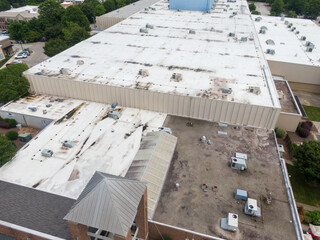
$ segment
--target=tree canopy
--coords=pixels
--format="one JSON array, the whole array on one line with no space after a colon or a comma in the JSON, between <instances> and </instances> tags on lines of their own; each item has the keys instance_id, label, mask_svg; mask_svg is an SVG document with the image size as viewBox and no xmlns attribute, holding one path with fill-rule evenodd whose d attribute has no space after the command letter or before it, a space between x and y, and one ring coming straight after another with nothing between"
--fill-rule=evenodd
<instances>
[{"instance_id":1,"label":"tree canopy","mask_svg":"<svg viewBox=\"0 0 320 240\"><path fill-rule=\"evenodd\" d=\"M5 136L2 134L0 134L0 165L2 165L11 160L14 156L17 151L17 149L13 143Z\"/></svg>"},{"instance_id":2,"label":"tree canopy","mask_svg":"<svg viewBox=\"0 0 320 240\"><path fill-rule=\"evenodd\" d=\"M316 141L308 141L310 142L305 142L300 146L295 148L295 153L294 155L297 160L296 162L295 160L295 166L303 173L306 178L307 179L311 181L318 181L320 184L320 142Z\"/></svg>"},{"instance_id":3,"label":"tree canopy","mask_svg":"<svg viewBox=\"0 0 320 240\"><path fill-rule=\"evenodd\" d=\"M103 2L103 4L107 13L112 11L116 9L115 2L112 0L107 0Z\"/></svg>"},{"instance_id":4,"label":"tree canopy","mask_svg":"<svg viewBox=\"0 0 320 240\"><path fill-rule=\"evenodd\" d=\"M47 42L46 43L44 47L44 52L47 56L51 57L63 51L68 48L68 47L67 43L63 40L59 38L55 39L52 39Z\"/></svg>"},{"instance_id":5,"label":"tree canopy","mask_svg":"<svg viewBox=\"0 0 320 240\"><path fill-rule=\"evenodd\" d=\"M64 13L65 13L65 9L55 0L47 0L39 5L39 20L45 22L46 26L50 25L52 26L61 22L61 19Z\"/></svg>"},{"instance_id":6,"label":"tree canopy","mask_svg":"<svg viewBox=\"0 0 320 240\"><path fill-rule=\"evenodd\" d=\"M284 8L284 4L283 0L276 0L272 3L271 8L271 15L275 15L276 16L280 15L283 12Z\"/></svg>"},{"instance_id":7,"label":"tree canopy","mask_svg":"<svg viewBox=\"0 0 320 240\"><path fill-rule=\"evenodd\" d=\"M90 30L90 24L85 14L83 14L83 13L78 6L69 6L66 10L66 11L62 18L62 24L66 26L67 26L68 22L72 22L77 24L81 27L85 28L87 31Z\"/></svg>"},{"instance_id":8,"label":"tree canopy","mask_svg":"<svg viewBox=\"0 0 320 240\"><path fill-rule=\"evenodd\" d=\"M23 72L28 69L27 65L23 64L13 64L1 70L0 71L0 103L6 103L12 100L16 100L21 96L27 93L30 85L29 84L28 80L24 77L22 75Z\"/></svg>"},{"instance_id":9,"label":"tree canopy","mask_svg":"<svg viewBox=\"0 0 320 240\"><path fill-rule=\"evenodd\" d=\"M10 9L10 3L6 0L1 0L0 3L0 11L5 11Z\"/></svg>"}]
</instances>

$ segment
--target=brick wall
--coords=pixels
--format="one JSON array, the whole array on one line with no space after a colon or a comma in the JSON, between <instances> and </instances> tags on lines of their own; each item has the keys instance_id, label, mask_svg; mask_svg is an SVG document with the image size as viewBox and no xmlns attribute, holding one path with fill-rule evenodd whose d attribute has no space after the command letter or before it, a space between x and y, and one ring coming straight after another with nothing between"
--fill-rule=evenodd
<instances>
[{"instance_id":1,"label":"brick wall","mask_svg":"<svg viewBox=\"0 0 320 240\"><path fill-rule=\"evenodd\" d=\"M27 238L31 238L33 240L46 240L48 239L44 238L28 233L5 226L0 225L0 232L1 234L15 238L18 240L26 240Z\"/></svg>"},{"instance_id":2,"label":"brick wall","mask_svg":"<svg viewBox=\"0 0 320 240\"><path fill-rule=\"evenodd\" d=\"M68 221L67 224L73 239L76 240L90 240L90 238L87 234L88 230L88 227L84 225L76 223L75 223Z\"/></svg>"},{"instance_id":3,"label":"brick wall","mask_svg":"<svg viewBox=\"0 0 320 240\"><path fill-rule=\"evenodd\" d=\"M147 199L147 189L145 189L144 195L143 195L139 204L135 220L136 224L136 225L139 229L137 236L139 238L141 238L147 240L148 238L148 218Z\"/></svg>"}]
</instances>

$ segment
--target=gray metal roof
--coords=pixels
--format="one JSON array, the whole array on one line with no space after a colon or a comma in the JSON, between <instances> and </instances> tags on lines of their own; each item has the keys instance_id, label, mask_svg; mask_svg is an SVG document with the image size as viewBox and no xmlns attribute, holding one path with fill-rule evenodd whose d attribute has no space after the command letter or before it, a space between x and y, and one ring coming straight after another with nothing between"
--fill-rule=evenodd
<instances>
[{"instance_id":1,"label":"gray metal roof","mask_svg":"<svg viewBox=\"0 0 320 240\"><path fill-rule=\"evenodd\" d=\"M140 145L140 148L135 157L126 175L127 178L134 179L141 181L147 182L148 198L148 214L149 218L152 218L158 202L161 192L175 149L177 141L177 137L174 136L163 131L158 132L151 132L144 136Z\"/></svg>"},{"instance_id":2,"label":"gray metal roof","mask_svg":"<svg viewBox=\"0 0 320 240\"><path fill-rule=\"evenodd\" d=\"M33 230L53 236L65 239L72 239L70 232L66 223L63 218L70 208L74 204L75 200L27 187L2 181L0 181L0 220L10 223ZM1 234L0 239L2 239Z\"/></svg>"},{"instance_id":3,"label":"gray metal roof","mask_svg":"<svg viewBox=\"0 0 320 240\"><path fill-rule=\"evenodd\" d=\"M146 188L146 184L142 182L115 176L100 172L96 172L91 179L69 212L64 219L67 220L114 233L125 237L131 227L136 215L138 206Z\"/></svg>"},{"instance_id":4,"label":"gray metal roof","mask_svg":"<svg viewBox=\"0 0 320 240\"><path fill-rule=\"evenodd\" d=\"M150 6L154 4L160 0L141 0L131 4L115 10L111 12L105 14L99 17L108 17L127 18L132 15L144 9L145 8Z\"/></svg>"}]
</instances>

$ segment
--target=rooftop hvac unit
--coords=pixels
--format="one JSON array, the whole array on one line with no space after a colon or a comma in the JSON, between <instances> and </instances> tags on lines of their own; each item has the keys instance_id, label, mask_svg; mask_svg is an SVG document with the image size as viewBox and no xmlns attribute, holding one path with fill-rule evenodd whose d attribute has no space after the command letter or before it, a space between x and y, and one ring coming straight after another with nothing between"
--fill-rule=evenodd
<instances>
[{"instance_id":1,"label":"rooftop hvac unit","mask_svg":"<svg viewBox=\"0 0 320 240\"><path fill-rule=\"evenodd\" d=\"M73 148L75 144L74 143L74 142L70 140L66 140L64 141L63 142L63 147L72 148Z\"/></svg>"},{"instance_id":2,"label":"rooftop hvac unit","mask_svg":"<svg viewBox=\"0 0 320 240\"><path fill-rule=\"evenodd\" d=\"M140 33L148 33L148 29L144 28L140 28Z\"/></svg>"},{"instance_id":3,"label":"rooftop hvac unit","mask_svg":"<svg viewBox=\"0 0 320 240\"><path fill-rule=\"evenodd\" d=\"M60 70L60 74L65 75L70 75L71 73L71 71L67 68L61 68Z\"/></svg>"},{"instance_id":4,"label":"rooftop hvac unit","mask_svg":"<svg viewBox=\"0 0 320 240\"><path fill-rule=\"evenodd\" d=\"M308 46L306 50L308 52L312 52L314 48L314 46Z\"/></svg>"},{"instance_id":5,"label":"rooftop hvac unit","mask_svg":"<svg viewBox=\"0 0 320 240\"><path fill-rule=\"evenodd\" d=\"M118 120L120 117L120 113L117 111L111 111L108 113L108 117L115 119L113 120Z\"/></svg>"},{"instance_id":6,"label":"rooftop hvac unit","mask_svg":"<svg viewBox=\"0 0 320 240\"><path fill-rule=\"evenodd\" d=\"M252 93L259 95L261 92L260 87L258 87L250 86L249 88L249 92Z\"/></svg>"},{"instance_id":7,"label":"rooftop hvac unit","mask_svg":"<svg viewBox=\"0 0 320 240\"><path fill-rule=\"evenodd\" d=\"M171 128L165 127L160 127L158 128L160 132L161 131L162 131L172 135L172 131Z\"/></svg>"},{"instance_id":8,"label":"rooftop hvac unit","mask_svg":"<svg viewBox=\"0 0 320 240\"><path fill-rule=\"evenodd\" d=\"M52 157L53 153L53 151L48 149L43 149L41 153L42 156L47 157Z\"/></svg>"},{"instance_id":9,"label":"rooftop hvac unit","mask_svg":"<svg viewBox=\"0 0 320 240\"><path fill-rule=\"evenodd\" d=\"M260 29L259 33L261 34L265 34L266 32L266 30L264 29Z\"/></svg>"},{"instance_id":10,"label":"rooftop hvac unit","mask_svg":"<svg viewBox=\"0 0 320 240\"><path fill-rule=\"evenodd\" d=\"M171 79L172 79L176 82L178 82L182 81L182 74L180 73L173 73Z\"/></svg>"},{"instance_id":11,"label":"rooftop hvac unit","mask_svg":"<svg viewBox=\"0 0 320 240\"><path fill-rule=\"evenodd\" d=\"M228 35L230 37L235 37L235 33L230 32Z\"/></svg>"},{"instance_id":12,"label":"rooftop hvac unit","mask_svg":"<svg viewBox=\"0 0 320 240\"><path fill-rule=\"evenodd\" d=\"M299 34L301 32L297 31L296 30L296 34Z\"/></svg>"},{"instance_id":13,"label":"rooftop hvac unit","mask_svg":"<svg viewBox=\"0 0 320 240\"><path fill-rule=\"evenodd\" d=\"M232 88L223 88L222 91L222 93L227 94L231 94L232 92Z\"/></svg>"},{"instance_id":14,"label":"rooftop hvac unit","mask_svg":"<svg viewBox=\"0 0 320 240\"><path fill-rule=\"evenodd\" d=\"M33 112L36 112L37 110L37 108L35 107L29 107L27 108Z\"/></svg>"},{"instance_id":15,"label":"rooftop hvac unit","mask_svg":"<svg viewBox=\"0 0 320 240\"><path fill-rule=\"evenodd\" d=\"M143 10L148 11L149 11L149 8L146 8Z\"/></svg>"},{"instance_id":16,"label":"rooftop hvac unit","mask_svg":"<svg viewBox=\"0 0 320 240\"><path fill-rule=\"evenodd\" d=\"M46 104L47 109L48 108L52 106L52 104Z\"/></svg>"},{"instance_id":17,"label":"rooftop hvac unit","mask_svg":"<svg viewBox=\"0 0 320 240\"><path fill-rule=\"evenodd\" d=\"M312 43L313 42L307 41L305 45L308 46L312 46L314 44Z\"/></svg>"},{"instance_id":18,"label":"rooftop hvac unit","mask_svg":"<svg viewBox=\"0 0 320 240\"><path fill-rule=\"evenodd\" d=\"M220 227L225 230L229 231L236 232L238 228L238 215L233 213L228 213L228 217L226 218L222 218L221 221Z\"/></svg>"},{"instance_id":19,"label":"rooftop hvac unit","mask_svg":"<svg viewBox=\"0 0 320 240\"><path fill-rule=\"evenodd\" d=\"M262 19L261 17L256 17L255 20L256 22L260 22Z\"/></svg>"},{"instance_id":20,"label":"rooftop hvac unit","mask_svg":"<svg viewBox=\"0 0 320 240\"><path fill-rule=\"evenodd\" d=\"M294 25L291 23L290 23L288 24L288 28L290 28Z\"/></svg>"},{"instance_id":21,"label":"rooftop hvac unit","mask_svg":"<svg viewBox=\"0 0 320 240\"><path fill-rule=\"evenodd\" d=\"M42 110L44 115L45 114L47 113L47 110L45 109Z\"/></svg>"},{"instance_id":22,"label":"rooftop hvac unit","mask_svg":"<svg viewBox=\"0 0 320 240\"><path fill-rule=\"evenodd\" d=\"M248 38L246 37L241 37L241 41L246 42Z\"/></svg>"},{"instance_id":23,"label":"rooftop hvac unit","mask_svg":"<svg viewBox=\"0 0 320 240\"><path fill-rule=\"evenodd\" d=\"M287 21L285 21L285 25L288 25L290 23Z\"/></svg>"},{"instance_id":24,"label":"rooftop hvac unit","mask_svg":"<svg viewBox=\"0 0 320 240\"><path fill-rule=\"evenodd\" d=\"M302 41L306 40L306 37L305 36L301 36L300 40L304 40Z\"/></svg>"},{"instance_id":25,"label":"rooftop hvac unit","mask_svg":"<svg viewBox=\"0 0 320 240\"><path fill-rule=\"evenodd\" d=\"M233 169L241 170L242 171L247 169L246 160L241 158L231 157L231 162L230 167Z\"/></svg>"},{"instance_id":26,"label":"rooftop hvac unit","mask_svg":"<svg viewBox=\"0 0 320 240\"><path fill-rule=\"evenodd\" d=\"M250 198L248 198L246 203L245 206L244 210L245 214L258 217L261 217L261 210L257 205L257 200Z\"/></svg>"},{"instance_id":27,"label":"rooftop hvac unit","mask_svg":"<svg viewBox=\"0 0 320 240\"><path fill-rule=\"evenodd\" d=\"M144 76L142 77L146 77L150 75L149 74L148 70L144 69L140 69L139 71L139 75Z\"/></svg>"},{"instance_id":28,"label":"rooftop hvac unit","mask_svg":"<svg viewBox=\"0 0 320 240\"><path fill-rule=\"evenodd\" d=\"M153 29L154 29L154 26L150 24L146 24L146 28Z\"/></svg>"},{"instance_id":29,"label":"rooftop hvac unit","mask_svg":"<svg viewBox=\"0 0 320 240\"><path fill-rule=\"evenodd\" d=\"M111 106L112 109L117 108L115 107L119 104L117 102L113 102L111 105Z\"/></svg>"},{"instance_id":30,"label":"rooftop hvac unit","mask_svg":"<svg viewBox=\"0 0 320 240\"><path fill-rule=\"evenodd\" d=\"M227 0L227 2L236 2L236 0Z\"/></svg>"},{"instance_id":31,"label":"rooftop hvac unit","mask_svg":"<svg viewBox=\"0 0 320 240\"><path fill-rule=\"evenodd\" d=\"M269 54L274 55L275 54L275 50L273 49L267 49L266 53Z\"/></svg>"},{"instance_id":32,"label":"rooftop hvac unit","mask_svg":"<svg viewBox=\"0 0 320 240\"><path fill-rule=\"evenodd\" d=\"M195 30L189 30L189 34L195 34L196 33Z\"/></svg>"},{"instance_id":33,"label":"rooftop hvac unit","mask_svg":"<svg viewBox=\"0 0 320 240\"><path fill-rule=\"evenodd\" d=\"M237 15L237 12L233 12L233 16Z\"/></svg>"},{"instance_id":34,"label":"rooftop hvac unit","mask_svg":"<svg viewBox=\"0 0 320 240\"><path fill-rule=\"evenodd\" d=\"M291 29L292 32L296 30L296 27L294 27L292 28Z\"/></svg>"}]
</instances>

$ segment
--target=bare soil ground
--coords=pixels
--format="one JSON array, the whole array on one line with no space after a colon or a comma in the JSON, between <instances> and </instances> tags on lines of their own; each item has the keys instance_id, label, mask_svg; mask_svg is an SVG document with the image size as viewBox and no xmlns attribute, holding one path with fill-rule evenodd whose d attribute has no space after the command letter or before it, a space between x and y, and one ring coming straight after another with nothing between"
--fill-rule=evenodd
<instances>
[{"instance_id":1,"label":"bare soil ground","mask_svg":"<svg viewBox=\"0 0 320 240\"><path fill-rule=\"evenodd\" d=\"M187 118L168 116L165 125L171 128L174 135L178 137L178 142L174 158L171 163L168 175L153 220L210 235L230 239L262 239L267 240L276 239L296 239L294 227L290 222L292 218L288 203L282 174L276 150L273 134L264 130L240 127L239 131L230 126L226 127L220 127L215 123L192 120L193 127L186 126ZM257 199L258 205L262 208L263 218L255 218L245 215L243 211L245 202L234 198L236 188L246 190L251 198ZM229 212L239 214L239 228L237 234L220 229L220 219L226 217ZM230 159L237 152L245 153L249 156L247 162L248 168L245 172L231 169L229 165ZM271 205L266 205L260 198L271 192L274 199ZM212 141L212 145L200 142L199 138L204 135ZM209 186L208 192L203 192L200 187L204 183ZM228 132L227 136L218 135L217 130ZM212 186L217 186L217 193L210 190ZM177 191L174 183L179 183L180 187Z\"/></svg>"}]
</instances>

